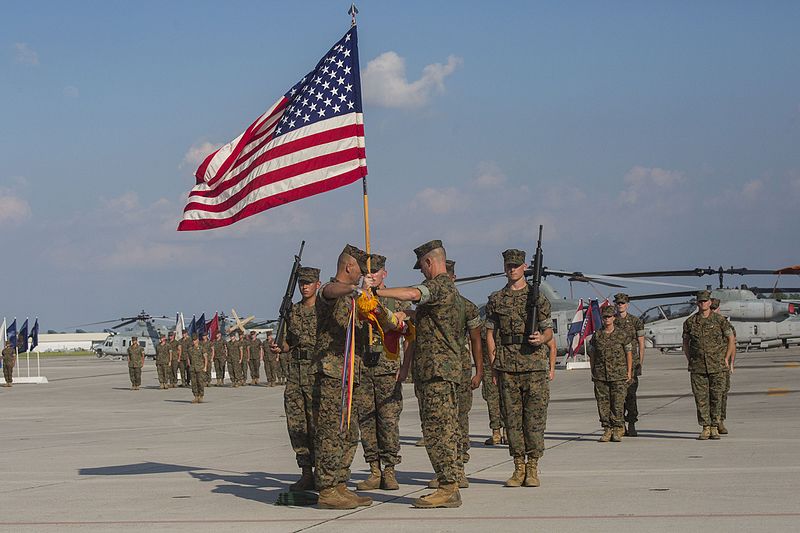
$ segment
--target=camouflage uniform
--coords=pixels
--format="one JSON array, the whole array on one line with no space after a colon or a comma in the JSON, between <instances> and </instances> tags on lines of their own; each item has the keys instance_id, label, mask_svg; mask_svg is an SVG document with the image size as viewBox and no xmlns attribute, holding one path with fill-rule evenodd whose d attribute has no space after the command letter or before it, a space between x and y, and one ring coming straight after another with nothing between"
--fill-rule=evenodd
<instances>
[{"instance_id":1,"label":"camouflage uniform","mask_svg":"<svg viewBox=\"0 0 800 533\"><path fill-rule=\"evenodd\" d=\"M688 341L688 371L690 372L692 389L696 402L698 425L717 427L721 417L721 410L726 386L725 359L728 337L734 335L730 323L722 316L713 312L705 319L699 312L690 316L683 324L683 338Z\"/></svg>"},{"instance_id":2,"label":"camouflage uniform","mask_svg":"<svg viewBox=\"0 0 800 533\"><path fill-rule=\"evenodd\" d=\"M279 371L279 380L286 384L290 371L291 359L291 355L287 353L281 353L279 357L277 362Z\"/></svg>"},{"instance_id":3,"label":"camouflage uniform","mask_svg":"<svg viewBox=\"0 0 800 533\"><path fill-rule=\"evenodd\" d=\"M721 407L720 420L722 421L726 420L727 416L727 406L728 394L730 390L731 382L731 373L730 368L726 367L724 371L725 373L725 387L724 394L722 400ZM736 335L736 331L732 324L731 325L729 320L728 322L731 328L732 333L735 339Z\"/></svg>"},{"instance_id":4,"label":"camouflage uniform","mask_svg":"<svg viewBox=\"0 0 800 533\"><path fill-rule=\"evenodd\" d=\"M13 370L15 361L14 361L16 353L14 349L10 346L5 346L2 351L2 357L4 377L8 387L13 383Z\"/></svg>"},{"instance_id":5,"label":"camouflage uniform","mask_svg":"<svg viewBox=\"0 0 800 533\"><path fill-rule=\"evenodd\" d=\"M290 349L289 353L291 358L286 386L284 392L284 405L287 422L287 427L292 447L299 467L313 467L315 463L314 446L314 413L312 408L314 392L314 378L312 362L317 336L317 320L316 307L308 307L296 302L291 308L286 324L286 342Z\"/></svg>"},{"instance_id":6,"label":"camouflage uniform","mask_svg":"<svg viewBox=\"0 0 800 533\"><path fill-rule=\"evenodd\" d=\"M347 482L350 476L350 469L358 443L359 430L357 413L355 409L348 428L340 431L340 412L342 391L343 357L352 299L349 295L331 300L324 298L324 285L318 292L316 300L317 330L317 341L312 362L316 373L313 402L315 439L315 478L317 488L322 491ZM354 398L358 395L359 378L361 374L361 354L366 343L366 328L358 325L356 333L356 352L354 364Z\"/></svg>"},{"instance_id":7,"label":"camouflage uniform","mask_svg":"<svg viewBox=\"0 0 800 533\"><path fill-rule=\"evenodd\" d=\"M275 355L269 351L270 347L271 338L267 337L262 344L264 363L264 370L269 386L273 386L277 382L279 371L278 373L279 366Z\"/></svg>"},{"instance_id":8,"label":"camouflage uniform","mask_svg":"<svg viewBox=\"0 0 800 533\"><path fill-rule=\"evenodd\" d=\"M451 485L458 482L460 472L463 467L459 453L460 433L458 415L457 388L463 379L462 361L463 345L463 325L458 308L459 294L449 274L443 273L416 286L422 297L416 307L417 336L413 367L415 388L420 407L422 431L428 455L440 485Z\"/></svg>"},{"instance_id":9,"label":"camouflage uniform","mask_svg":"<svg viewBox=\"0 0 800 533\"><path fill-rule=\"evenodd\" d=\"M240 344L242 352L242 359L239 365L240 369L240 374L241 378L240 383L241 385L245 385L247 381L249 363L250 359L250 339L246 335L241 339Z\"/></svg>"},{"instance_id":10,"label":"camouflage uniform","mask_svg":"<svg viewBox=\"0 0 800 533\"><path fill-rule=\"evenodd\" d=\"M201 339L200 344L204 352L206 353L209 360L207 366L206 370L204 374L204 383L205 387L210 386L211 380L212 363L211 362L211 341L209 340L202 341Z\"/></svg>"},{"instance_id":11,"label":"camouflage uniform","mask_svg":"<svg viewBox=\"0 0 800 533\"><path fill-rule=\"evenodd\" d=\"M216 378L220 384L221 384L225 377L225 368L227 359L226 354L226 342L221 338L217 340L212 341L214 370Z\"/></svg>"},{"instance_id":12,"label":"camouflage uniform","mask_svg":"<svg viewBox=\"0 0 800 533\"><path fill-rule=\"evenodd\" d=\"M462 463L466 464L470 458L468 451L470 447L469 422L469 415L471 410L473 398L473 392L471 383L472 379L473 360L469 338L469 331L481 327L481 320L477 306L472 302L459 294L458 302L459 320L465 341L462 337L462 376L457 388L458 415L460 434L459 454Z\"/></svg>"},{"instance_id":13,"label":"camouflage uniform","mask_svg":"<svg viewBox=\"0 0 800 533\"><path fill-rule=\"evenodd\" d=\"M134 345L132 344L127 350L129 374L131 384L133 388L138 388L141 384L143 348L139 344Z\"/></svg>"},{"instance_id":14,"label":"camouflage uniform","mask_svg":"<svg viewBox=\"0 0 800 533\"><path fill-rule=\"evenodd\" d=\"M192 391L194 395L202 398L204 396L205 370L208 354L206 345L202 343L198 343L197 345L191 344L188 349L184 352L187 356L187 361L189 365L191 374L191 383Z\"/></svg>"},{"instance_id":15,"label":"camouflage uniform","mask_svg":"<svg viewBox=\"0 0 800 533\"><path fill-rule=\"evenodd\" d=\"M402 409L402 385L395 380L401 361L387 359L380 341L380 337L375 333L372 347L367 347L362 363L361 381L355 401L357 405L361 442L364 453L364 458L367 463L379 462L386 466L393 466L401 463L399 433L399 420ZM410 309L409 303L386 298L379 298L382 306L392 312L403 311Z\"/></svg>"},{"instance_id":16,"label":"camouflage uniform","mask_svg":"<svg viewBox=\"0 0 800 533\"><path fill-rule=\"evenodd\" d=\"M253 336L249 342L250 350L249 366L251 379L254 384L258 384L260 377L261 346L261 341L257 340L257 336Z\"/></svg>"},{"instance_id":17,"label":"camouflage uniform","mask_svg":"<svg viewBox=\"0 0 800 533\"><path fill-rule=\"evenodd\" d=\"M530 286L526 284L524 288L517 290L503 288L490 296L486 309L486 328L494 330L496 349L494 368L500 375L499 385L504 411L503 415L509 446L510 455L516 459L525 458L538 460L544 454L544 437L549 399L549 348L546 343L536 347L528 343L525 335L528 318L529 299L531 295ZM552 327L550 302L540 293L538 300L538 312L537 321L539 332Z\"/></svg>"},{"instance_id":18,"label":"camouflage uniform","mask_svg":"<svg viewBox=\"0 0 800 533\"><path fill-rule=\"evenodd\" d=\"M636 423L638 420L638 413L637 394L639 381L638 378L642 373L641 358L639 352L638 338L644 336L644 324L640 318L628 313L625 318L617 317L615 320L615 329L623 329L628 332L632 351L633 362L632 373L632 381L628 384L624 406L624 421L630 423Z\"/></svg>"},{"instance_id":19,"label":"camouflage uniform","mask_svg":"<svg viewBox=\"0 0 800 533\"><path fill-rule=\"evenodd\" d=\"M631 351L630 332L626 329L615 327L613 332L609 333L605 329L598 331L593 335L588 348L592 363L592 377L600 422L603 428L624 428L623 412L625 401L627 373L627 352Z\"/></svg>"},{"instance_id":20,"label":"camouflage uniform","mask_svg":"<svg viewBox=\"0 0 800 533\"><path fill-rule=\"evenodd\" d=\"M231 337L231 339L227 341L227 357L228 373L232 386L239 386L241 382L241 366L239 360L241 356L241 340L237 340L235 337Z\"/></svg>"},{"instance_id":21,"label":"camouflage uniform","mask_svg":"<svg viewBox=\"0 0 800 533\"><path fill-rule=\"evenodd\" d=\"M486 344L486 329L485 326L481 328L483 363L485 369L489 369L482 382L482 398L486 401L489 418L489 426L492 431L499 430L503 427L503 417L501 413L501 402L499 390L497 385L492 378L491 374L488 348Z\"/></svg>"},{"instance_id":22,"label":"camouflage uniform","mask_svg":"<svg viewBox=\"0 0 800 533\"><path fill-rule=\"evenodd\" d=\"M164 388L170 382L170 352L168 344L159 342L155 347L156 353L155 363L157 368L158 378L161 387Z\"/></svg>"},{"instance_id":23,"label":"camouflage uniform","mask_svg":"<svg viewBox=\"0 0 800 533\"><path fill-rule=\"evenodd\" d=\"M182 377L183 385L185 386L191 383L190 365L187 354L188 354L188 350L192 345L192 340L190 335L184 335L179 342L181 349L181 356L180 363L178 367Z\"/></svg>"},{"instance_id":24,"label":"camouflage uniform","mask_svg":"<svg viewBox=\"0 0 800 533\"><path fill-rule=\"evenodd\" d=\"M174 387L178 382L179 355L178 351L179 345L179 340L173 338L173 339L167 341L167 345L170 353L170 384Z\"/></svg>"}]
</instances>

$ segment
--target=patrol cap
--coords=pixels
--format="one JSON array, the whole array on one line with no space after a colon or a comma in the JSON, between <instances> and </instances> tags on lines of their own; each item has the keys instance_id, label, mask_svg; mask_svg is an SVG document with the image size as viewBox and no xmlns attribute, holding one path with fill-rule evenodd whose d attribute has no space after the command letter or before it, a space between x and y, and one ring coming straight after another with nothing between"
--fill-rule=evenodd
<instances>
[{"instance_id":1,"label":"patrol cap","mask_svg":"<svg viewBox=\"0 0 800 533\"><path fill-rule=\"evenodd\" d=\"M615 316L615 309L611 306L606 306L602 308L601 313L601 314L603 318L608 317Z\"/></svg>"},{"instance_id":2,"label":"patrol cap","mask_svg":"<svg viewBox=\"0 0 800 533\"><path fill-rule=\"evenodd\" d=\"M621 293L621 292L614 295L614 303L629 303L629 296L625 293Z\"/></svg>"},{"instance_id":3,"label":"patrol cap","mask_svg":"<svg viewBox=\"0 0 800 533\"><path fill-rule=\"evenodd\" d=\"M194 332L191 336L192 341L193 340L197 340L198 339L198 335L195 333Z\"/></svg>"},{"instance_id":4,"label":"patrol cap","mask_svg":"<svg viewBox=\"0 0 800 533\"><path fill-rule=\"evenodd\" d=\"M386 257L382 255L378 254L370 254L370 267L372 274L384 268L386 263Z\"/></svg>"},{"instance_id":5,"label":"patrol cap","mask_svg":"<svg viewBox=\"0 0 800 533\"><path fill-rule=\"evenodd\" d=\"M138 337L136 336L132 336L131 339L134 340L138 340Z\"/></svg>"},{"instance_id":6,"label":"patrol cap","mask_svg":"<svg viewBox=\"0 0 800 533\"><path fill-rule=\"evenodd\" d=\"M455 275L455 261L447 259L446 261L446 265L447 273L453 275Z\"/></svg>"},{"instance_id":7,"label":"patrol cap","mask_svg":"<svg viewBox=\"0 0 800 533\"><path fill-rule=\"evenodd\" d=\"M425 255L434 250L440 248L444 248L441 240L436 239L429 241L414 249L414 253L416 254L417 260L414 265L412 269L421 269L420 261Z\"/></svg>"},{"instance_id":8,"label":"patrol cap","mask_svg":"<svg viewBox=\"0 0 800 533\"><path fill-rule=\"evenodd\" d=\"M504 261L504 265L509 264L520 265L525 263L525 259L526 255L525 251L517 249L508 249L502 253Z\"/></svg>"},{"instance_id":9,"label":"patrol cap","mask_svg":"<svg viewBox=\"0 0 800 533\"><path fill-rule=\"evenodd\" d=\"M313 283L319 281L320 273L320 269L312 267L299 267L297 271L297 278L299 282L306 283Z\"/></svg>"},{"instance_id":10,"label":"patrol cap","mask_svg":"<svg viewBox=\"0 0 800 533\"><path fill-rule=\"evenodd\" d=\"M717 298L711 298L711 309L715 309L719 308L720 304L720 300Z\"/></svg>"},{"instance_id":11,"label":"patrol cap","mask_svg":"<svg viewBox=\"0 0 800 533\"><path fill-rule=\"evenodd\" d=\"M341 253L349 255L357 261L362 274L367 274L367 254L360 249L349 244L347 244Z\"/></svg>"},{"instance_id":12,"label":"patrol cap","mask_svg":"<svg viewBox=\"0 0 800 533\"><path fill-rule=\"evenodd\" d=\"M696 298L698 302L703 301L707 301L711 299L711 292L707 290L701 290L696 293Z\"/></svg>"}]
</instances>

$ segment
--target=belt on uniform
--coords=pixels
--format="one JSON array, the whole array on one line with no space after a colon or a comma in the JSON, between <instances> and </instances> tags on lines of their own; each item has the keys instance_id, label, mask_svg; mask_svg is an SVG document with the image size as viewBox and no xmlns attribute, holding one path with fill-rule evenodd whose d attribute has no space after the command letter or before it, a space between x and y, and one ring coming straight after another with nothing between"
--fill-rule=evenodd
<instances>
[{"instance_id":1,"label":"belt on uniform","mask_svg":"<svg viewBox=\"0 0 800 533\"><path fill-rule=\"evenodd\" d=\"M524 335L500 335L500 345L517 345L522 344L526 341Z\"/></svg>"},{"instance_id":2,"label":"belt on uniform","mask_svg":"<svg viewBox=\"0 0 800 533\"><path fill-rule=\"evenodd\" d=\"M292 358L296 360L308 360L312 357L310 357L310 352L307 350L296 350L292 352Z\"/></svg>"}]
</instances>

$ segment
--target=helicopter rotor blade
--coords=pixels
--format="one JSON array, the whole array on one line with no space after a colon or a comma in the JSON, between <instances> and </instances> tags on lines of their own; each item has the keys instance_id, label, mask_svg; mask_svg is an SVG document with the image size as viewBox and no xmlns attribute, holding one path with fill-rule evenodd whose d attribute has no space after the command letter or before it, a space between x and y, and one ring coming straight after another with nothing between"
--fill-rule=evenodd
<instances>
[{"instance_id":1,"label":"helicopter rotor blade","mask_svg":"<svg viewBox=\"0 0 800 533\"><path fill-rule=\"evenodd\" d=\"M134 319L127 320L117 325L112 327L112 329L117 329L135 322L140 319L136 318L132 318Z\"/></svg>"},{"instance_id":2,"label":"helicopter rotor blade","mask_svg":"<svg viewBox=\"0 0 800 533\"><path fill-rule=\"evenodd\" d=\"M638 301L654 299L664 299L686 297L696 296L696 291L676 291L678 292L664 293L658 293L638 295L632 295L628 297L632 301Z\"/></svg>"}]
</instances>

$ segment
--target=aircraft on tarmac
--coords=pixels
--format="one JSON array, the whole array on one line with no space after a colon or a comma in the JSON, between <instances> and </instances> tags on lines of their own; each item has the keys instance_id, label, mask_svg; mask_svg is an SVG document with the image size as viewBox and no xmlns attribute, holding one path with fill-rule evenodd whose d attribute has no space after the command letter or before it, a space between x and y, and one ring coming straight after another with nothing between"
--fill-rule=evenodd
<instances>
[{"instance_id":1,"label":"aircraft on tarmac","mask_svg":"<svg viewBox=\"0 0 800 533\"><path fill-rule=\"evenodd\" d=\"M800 306L797 300L778 298L765 298L761 295L775 295L800 292L800 288L778 288L777 283L769 289L743 286L739 288L724 288L723 275L800 275L800 265L777 270L755 270L744 268L712 268L685 270L613 274L618 277L637 276L659 277L664 276L690 276L719 275L719 287L712 290L712 297L720 300L720 313L729 319L736 332L738 345L746 349L784 346L788 348L790 344L800 344ZM659 349L663 352L682 349L682 323L696 311L696 303L691 300L680 303L658 305L645 310L640 317L645 324L646 345ZM677 292L644 296L648 299L695 296L690 292ZM632 301L646 299L642 296L631 296Z\"/></svg>"}]
</instances>

